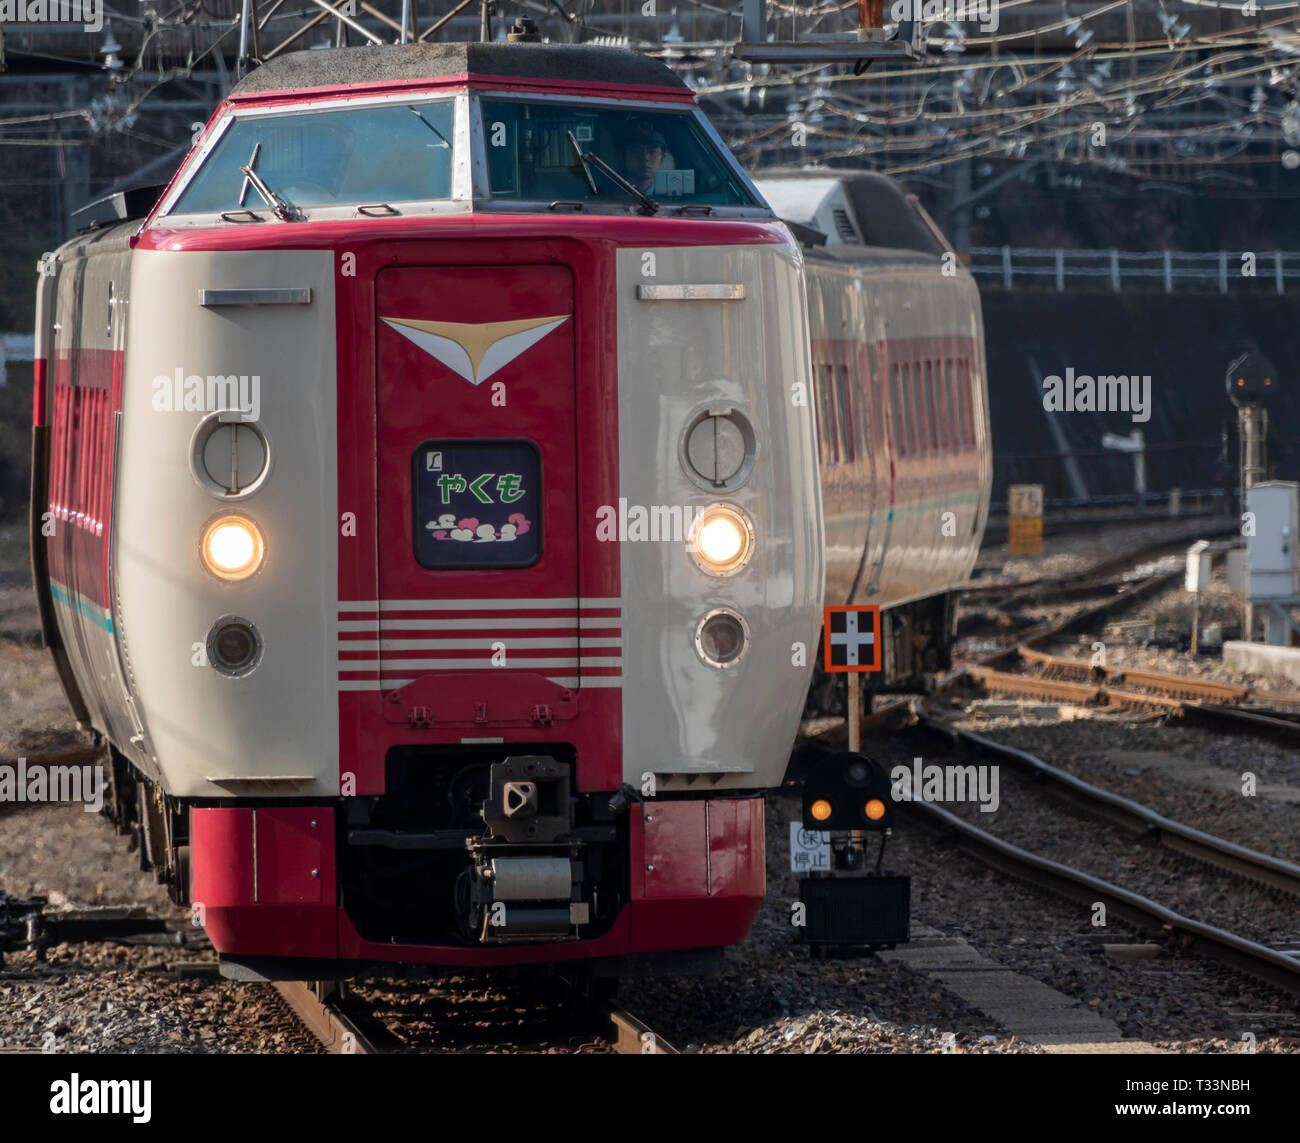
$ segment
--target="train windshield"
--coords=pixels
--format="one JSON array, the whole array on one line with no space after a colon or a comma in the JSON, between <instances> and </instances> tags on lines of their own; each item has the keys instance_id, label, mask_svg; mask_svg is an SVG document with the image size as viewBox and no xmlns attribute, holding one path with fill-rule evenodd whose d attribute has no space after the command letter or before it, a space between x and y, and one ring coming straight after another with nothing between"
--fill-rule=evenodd
<instances>
[{"instance_id":1,"label":"train windshield","mask_svg":"<svg viewBox=\"0 0 1300 1143\"><path fill-rule=\"evenodd\" d=\"M450 99L356 108L239 117L229 126L173 208L173 213L221 212L265 208L264 198L240 170L245 166L256 172L265 189L295 208L451 198L453 156L453 105Z\"/></svg>"},{"instance_id":2,"label":"train windshield","mask_svg":"<svg viewBox=\"0 0 1300 1143\"><path fill-rule=\"evenodd\" d=\"M618 203L640 202L642 195L665 207L690 204L742 207L759 205L691 113L524 100L484 99L481 104L491 190L493 198L544 201L569 200Z\"/></svg>"}]
</instances>

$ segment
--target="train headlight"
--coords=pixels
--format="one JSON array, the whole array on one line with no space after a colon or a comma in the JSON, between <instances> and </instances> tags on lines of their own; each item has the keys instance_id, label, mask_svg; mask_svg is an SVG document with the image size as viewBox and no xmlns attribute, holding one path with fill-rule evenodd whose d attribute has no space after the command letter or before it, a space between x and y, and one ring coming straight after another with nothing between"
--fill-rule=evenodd
<instances>
[{"instance_id":1,"label":"train headlight","mask_svg":"<svg viewBox=\"0 0 1300 1143\"><path fill-rule=\"evenodd\" d=\"M745 513L734 505L719 503L706 507L696 518L691 530L689 548L699 566L708 573L721 576L731 575L738 571L748 562L754 547L754 529Z\"/></svg>"},{"instance_id":2,"label":"train headlight","mask_svg":"<svg viewBox=\"0 0 1300 1143\"><path fill-rule=\"evenodd\" d=\"M251 519L238 515L223 515L209 522L202 535L200 546L201 557L204 564L211 573L225 580L241 580L253 574L261 565L265 552L265 543L260 530Z\"/></svg>"}]
</instances>

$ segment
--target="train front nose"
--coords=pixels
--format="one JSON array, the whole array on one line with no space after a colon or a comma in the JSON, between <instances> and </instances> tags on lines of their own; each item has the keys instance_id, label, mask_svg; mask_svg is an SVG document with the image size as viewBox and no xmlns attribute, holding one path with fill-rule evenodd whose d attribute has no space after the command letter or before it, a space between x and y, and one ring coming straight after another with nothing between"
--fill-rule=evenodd
<instances>
[{"instance_id":1,"label":"train front nose","mask_svg":"<svg viewBox=\"0 0 1300 1143\"><path fill-rule=\"evenodd\" d=\"M446 832L460 848L425 853L425 870L449 890L446 906L460 936L486 942L565 937L591 921L590 890L584 888L584 843L572 842L578 758L571 739L583 693L577 483L574 277L567 266L523 266L406 266L384 269L376 276L376 628L368 638L341 642L349 675L378 691L387 743L382 780L386 798L411 781L433 795L418 808L423 828ZM369 866L388 864L381 845L360 856Z\"/></svg>"}]
</instances>

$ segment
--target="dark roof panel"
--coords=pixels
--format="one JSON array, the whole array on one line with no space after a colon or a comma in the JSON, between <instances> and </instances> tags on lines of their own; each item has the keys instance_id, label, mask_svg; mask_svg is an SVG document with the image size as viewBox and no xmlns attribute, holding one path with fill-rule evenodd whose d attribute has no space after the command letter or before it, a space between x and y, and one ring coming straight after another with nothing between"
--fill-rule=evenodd
<instances>
[{"instance_id":1,"label":"dark roof panel","mask_svg":"<svg viewBox=\"0 0 1300 1143\"><path fill-rule=\"evenodd\" d=\"M800 181L818 179L840 180L856 220L858 231L866 246L912 251L936 257L944 254L944 249L927 226L917 208L909 201L905 187L894 179L877 172L832 168L769 168L750 171L750 177L758 184L768 180Z\"/></svg>"},{"instance_id":2,"label":"dark roof panel","mask_svg":"<svg viewBox=\"0 0 1300 1143\"><path fill-rule=\"evenodd\" d=\"M519 78L654 86L688 91L685 84L668 67L633 51L614 47L582 45L475 43L416 43L404 45L376 45L290 52L254 69L231 90L234 96L284 90L447 77L469 73Z\"/></svg>"}]
</instances>

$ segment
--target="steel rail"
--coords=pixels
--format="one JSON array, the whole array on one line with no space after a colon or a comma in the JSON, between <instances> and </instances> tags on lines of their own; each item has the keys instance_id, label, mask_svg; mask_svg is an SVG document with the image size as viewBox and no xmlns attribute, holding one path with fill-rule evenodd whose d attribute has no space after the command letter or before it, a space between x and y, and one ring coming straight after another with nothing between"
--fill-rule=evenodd
<instances>
[{"instance_id":1,"label":"steel rail","mask_svg":"<svg viewBox=\"0 0 1300 1143\"><path fill-rule=\"evenodd\" d=\"M1300 960L1244 937L1180 914L1153 900L1082 871L1036 855L996 837L932 803L918 800L899 802L899 809L912 815L929 828L952 838L964 851L993 868L1088 906L1101 900L1108 910L1141 930L1159 929L1177 933L1188 946L1293 994L1300 995Z\"/></svg>"},{"instance_id":2,"label":"steel rail","mask_svg":"<svg viewBox=\"0 0 1300 1143\"><path fill-rule=\"evenodd\" d=\"M1004 672L977 665L966 668L966 674L990 691L1094 706L1113 703L1124 706L1151 706L1165 709L1175 716L1217 725L1229 722L1236 731L1300 738L1300 722L1286 717L1284 712L1267 709L1246 710L1216 700L1228 699L1239 702L1254 694L1249 688L1155 671L1095 668L1087 661L1044 654L1022 645L1015 651L1026 663L1058 673L1091 676L1101 672L1107 683L1075 682L1049 677ZM1144 693L1113 685L1120 682L1164 693ZM1210 703L1192 700L1196 698L1211 699Z\"/></svg>"},{"instance_id":3,"label":"steel rail","mask_svg":"<svg viewBox=\"0 0 1300 1143\"><path fill-rule=\"evenodd\" d=\"M1042 858L993 836L933 804L916 801L899 804L904 811L917 816L936 831L950 834L965 851L993 868L1089 906L1101 900L1113 914L1141 929L1159 928L1176 932L1193 948L1292 993L1300 996L1300 960L1222 929L1189 918L1140 895L1057 862Z\"/></svg>"},{"instance_id":4,"label":"steel rail","mask_svg":"<svg viewBox=\"0 0 1300 1143\"><path fill-rule=\"evenodd\" d=\"M1235 875L1300 898L1300 866L1236 844L1168 818L1135 801L1091 785L1028 752L952 726L928 712L920 700L915 700L911 707L919 725L940 736L972 745L976 751L1006 760L1038 782L1059 790L1071 801L1101 820L1151 839L1168 848L1220 868Z\"/></svg>"},{"instance_id":5,"label":"steel rail","mask_svg":"<svg viewBox=\"0 0 1300 1143\"><path fill-rule=\"evenodd\" d=\"M649 1028L645 1023L626 1011L611 1008L607 1012L615 1051L621 1054L680 1054L676 1048Z\"/></svg>"},{"instance_id":6,"label":"steel rail","mask_svg":"<svg viewBox=\"0 0 1300 1143\"><path fill-rule=\"evenodd\" d=\"M1053 699L1088 706L1113 703L1119 705L1149 705L1180 714L1188 704L1184 700L1156 694L1145 694L1109 686L1075 682L995 670L976 666L967 669L967 674L987 689L994 692L1026 694L1036 698Z\"/></svg>"},{"instance_id":7,"label":"steel rail","mask_svg":"<svg viewBox=\"0 0 1300 1143\"><path fill-rule=\"evenodd\" d=\"M321 999L310 983L299 981L279 981L274 983L275 989L303 1024L324 1046L328 1052L336 1054L380 1054L372 1042L347 1015L342 1012L337 1003Z\"/></svg>"},{"instance_id":8,"label":"steel rail","mask_svg":"<svg viewBox=\"0 0 1300 1143\"><path fill-rule=\"evenodd\" d=\"M1160 691L1198 701L1252 703L1267 707L1284 707L1288 705L1300 705L1300 697L1253 688L1240 684L1227 683L1141 668L1094 668L1089 660L1053 655L1023 645L1017 648L1018 654L1025 662L1043 669L1092 678L1099 670L1108 680Z\"/></svg>"},{"instance_id":9,"label":"steel rail","mask_svg":"<svg viewBox=\"0 0 1300 1143\"><path fill-rule=\"evenodd\" d=\"M1051 576L1015 583L972 583L960 589L960 593L971 598L998 597L1033 599L1059 591L1073 592L1076 587L1100 590L1114 582L1114 577L1139 565L1163 550L1183 543L1195 535L1218 535L1234 531L1238 525L1208 523L1204 526L1183 530L1164 539L1153 539L1150 543L1093 564L1072 576ZM1093 527L1101 521L1089 520L1080 522Z\"/></svg>"},{"instance_id":10,"label":"steel rail","mask_svg":"<svg viewBox=\"0 0 1300 1143\"><path fill-rule=\"evenodd\" d=\"M300 1021L332 1054L380 1054L381 1050L341 1009L336 1001L321 998L311 983L298 981L281 981L274 984L276 990ZM680 1054L678 1050L641 1020L624 1010L609 1008L603 1013L608 1026L604 1034L611 1042L616 1052L622 1054Z\"/></svg>"}]
</instances>

